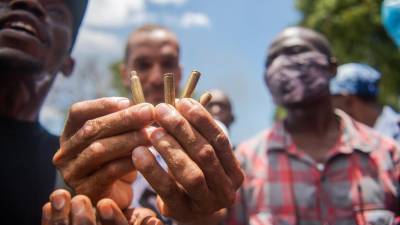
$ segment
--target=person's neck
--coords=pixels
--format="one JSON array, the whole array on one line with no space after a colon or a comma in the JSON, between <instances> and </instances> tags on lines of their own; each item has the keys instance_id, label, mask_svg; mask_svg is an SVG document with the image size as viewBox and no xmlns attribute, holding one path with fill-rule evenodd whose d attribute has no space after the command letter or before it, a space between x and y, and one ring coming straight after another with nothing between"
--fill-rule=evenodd
<instances>
[{"instance_id":1,"label":"person's neck","mask_svg":"<svg viewBox=\"0 0 400 225\"><path fill-rule=\"evenodd\" d=\"M317 162L325 162L327 154L333 146L335 146L340 135L340 127L329 98L318 102L301 107L293 108L288 109L288 116L285 122L285 126L297 147L307 154Z\"/></svg>"},{"instance_id":2,"label":"person's neck","mask_svg":"<svg viewBox=\"0 0 400 225\"><path fill-rule=\"evenodd\" d=\"M315 136L323 136L327 133L332 131L332 129L338 129L339 125L330 100L326 98L326 100L315 102L306 106L292 107L287 108L288 113L285 122L285 126L288 131L293 135L300 134L307 134Z\"/></svg>"},{"instance_id":3,"label":"person's neck","mask_svg":"<svg viewBox=\"0 0 400 225\"><path fill-rule=\"evenodd\" d=\"M1 86L0 91L0 116L11 118L21 121L25 121L34 122L38 121L40 109L50 89L55 77L48 74L33 75L35 74L21 76L20 73L14 76L10 74L2 74L0 81Z\"/></svg>"}]
</instances>

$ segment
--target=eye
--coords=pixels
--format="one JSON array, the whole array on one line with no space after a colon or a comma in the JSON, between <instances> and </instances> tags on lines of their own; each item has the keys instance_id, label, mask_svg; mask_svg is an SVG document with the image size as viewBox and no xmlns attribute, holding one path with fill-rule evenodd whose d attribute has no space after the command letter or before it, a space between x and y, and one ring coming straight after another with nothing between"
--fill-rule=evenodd
<instances>
[{"instance_id":1,"label":"eye","mask_svg":"<svg viewBox=\"0 0 400 225\"><path fill-rule=\"evenodd\" d=\"M177 61L172 59L167 60L162 62L162 67L165 69L171 69L176 67L177 65Z\"/></svg>"},{"instance_id":2,"label":"eye","mask_svg":"<svg viewBox=\"0 0 400 225\"><path fill-rule=\"evenodd\" d=\"M62 20L66 19L66 14L65 10L60 7L51 7L48 9L48 13L49 17L50 17L56 20Z\"/></svg>"},{"instance_id":3,"label":"eye","mask_svg":"<svg viewBox=\"0 0 400 225\"><path fill-rule=\"evenodd\" d=\"M147 69L151 68L151 63L147 61L143 60L139 60L134 63L134 68L137 70L142 71L149 70Z\"/></svg>"}]
</instances>

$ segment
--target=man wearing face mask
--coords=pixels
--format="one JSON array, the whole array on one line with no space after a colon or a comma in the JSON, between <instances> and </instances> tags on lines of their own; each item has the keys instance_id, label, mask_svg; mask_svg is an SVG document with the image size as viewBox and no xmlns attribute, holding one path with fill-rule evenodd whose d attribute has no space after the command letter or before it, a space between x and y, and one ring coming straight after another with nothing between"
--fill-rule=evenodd
<instances>
[{"instance_id":1,"label":"man wearing face mask","mask_svg":"<svg viewBox=\"0 0 400 225\"><path fill-rule=\"evenodd\" d=\"M0 178L2 182L0 192L3 196L1 206L2 224L40 224L41 208L54 188L56 177L56 171L51 162L52 157L59 146L57 137L47 132L38 122L39 113L44 100L59 72L66 76L70 75L74 66L74 62L70 54L88 1L60 0L2 0L0 4L0 107L0 139L2 154L0 158L1 172Z\"/></svg>"},{"instance_id":2,"label":"man wearing face mask","mask_svg":"<svg viewBox=\"0 0 400 225\"><path fill-rule=\"evenodd\" d=\"M384 138L369 128L355 121L343 112L334 110L330 99L329 82L336 72L336 61L332 55L328 41L321 35L311 30L293 26L280 33L269 48L266 63L264 78L275 102L287 110L287 117L282 121L278 121L272 128L261 133L251 140L237 147L237 154L246 175L242 193L237 202L237 206L230 211L229 216L230 224L344 224L348 225L359 224L393 224L394 218L400 214L399 206L396 200L400 169L399 164L400 150L393 140Z\"/></svg>"}]
</instances>

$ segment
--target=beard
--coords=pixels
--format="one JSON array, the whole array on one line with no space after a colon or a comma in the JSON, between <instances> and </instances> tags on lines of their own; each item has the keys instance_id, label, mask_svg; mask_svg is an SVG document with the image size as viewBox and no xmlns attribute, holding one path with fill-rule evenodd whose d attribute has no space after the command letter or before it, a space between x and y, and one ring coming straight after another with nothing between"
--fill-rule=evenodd
<instances>
[{"instance_id":1,"label":"beard","mask_svg":"<svg viewBox=\"0 0 400 225\"><path fill-rule=\"evenodd\" d=\"M5 78L9 78L11 79L16 76L31 76L34 74L40 74L44 67L44 63L37 59L21 51L16 50L7 48L3 49L0 49L0 77Z\"/></svg>"}]
</instances>

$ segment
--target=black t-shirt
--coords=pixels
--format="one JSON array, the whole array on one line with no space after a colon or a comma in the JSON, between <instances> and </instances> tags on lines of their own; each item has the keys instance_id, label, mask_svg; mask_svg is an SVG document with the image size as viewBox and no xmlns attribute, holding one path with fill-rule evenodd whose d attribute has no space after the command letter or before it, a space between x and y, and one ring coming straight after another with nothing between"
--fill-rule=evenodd
<instances>
[{"instance_id":1,"label":"black t-shirt","mask_svg":"<svg viewBox=\"0 0 400 225\"><path fill-rule=\"evenodd\" d=\"M52 163L52 158L59 145L58 137L52 135L45 130L39 123L23 122L0 117L0 201L1 206L0 211L0 224L5 225L11 224L16 225L39 225L41 218L41 210L43 205L48 201L49 195L54 190L56 175L56 171Z\"/></svg>"}]
</instances>

